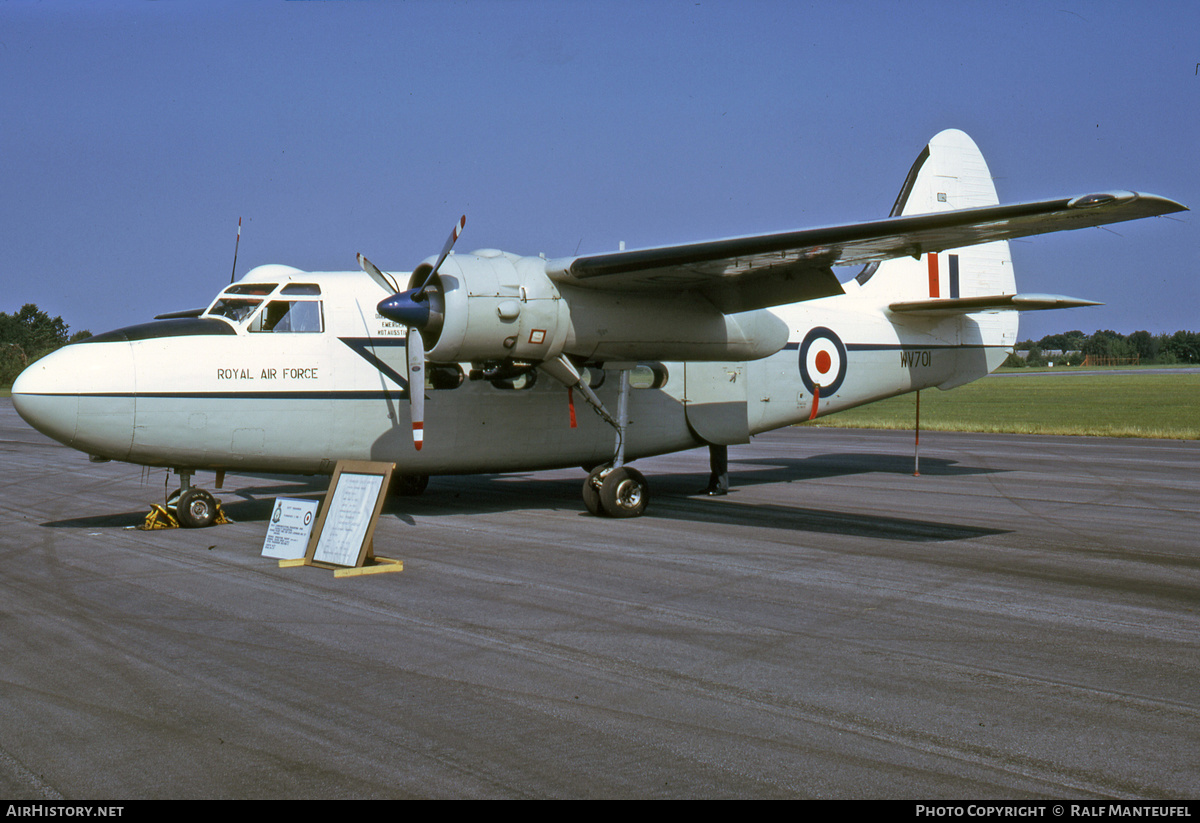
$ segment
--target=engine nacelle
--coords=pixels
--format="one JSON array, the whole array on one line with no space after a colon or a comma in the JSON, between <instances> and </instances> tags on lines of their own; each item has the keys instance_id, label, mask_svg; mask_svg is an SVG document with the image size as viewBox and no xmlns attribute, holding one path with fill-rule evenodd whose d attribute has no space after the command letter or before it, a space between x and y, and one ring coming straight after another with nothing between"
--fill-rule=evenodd
<instances>
[{"instance_id":1,"label":"engine nacelle","mask_svg":"<svg viewBox=\"0 0 1200 823\"><path fill-rule=\"evenodd\" d=\"M435 302L440 302L440 328L427 351L427 359L437 362L489 361L511 359L538 361L552 359L562 353L569 323L567 307L555 285L545 273L545 261L540 258L523 257L495 250L481 250L468 254L457 254L448 256L437 273ZM414 273L413 282L420 282L428 264L423 264Z\"/></svg>"},{"instance_id":2,"label":"engine nacelle","mask_svg":"<svg viewBox=\"0 0 1200 823\"><path fill-rule=\"evenodd\" d=\"M435 362L500 361L512 359L533 362L548 361L563 353L591 360L656 360L747 361L769 356L786 345L789 330L784 322L765 309L726 316L699 293L617 292L556 283L545 273L546 261L539 257L521 257L492 249L450 256L443 263L430 290L430 322L424 326L428 360ZM422 283L431 265L425 262L414 271L412 283Z\"/></svg>"},{"instance_id":3,"label":"engine nacelle","mask_svg":"<svg viewBox=\"0 0 1200 823\"><path fill-rule=\"evenodd\" d=\"M787 344L789 328L785 322L766 310L758 310L726 316L698 292L689 291L667 294L646 291L621 293L560 284L559 289L570 308L571 324L564 348L567 353L591 360L751 361L774 354Z\"/></svg>"}]
</instances>

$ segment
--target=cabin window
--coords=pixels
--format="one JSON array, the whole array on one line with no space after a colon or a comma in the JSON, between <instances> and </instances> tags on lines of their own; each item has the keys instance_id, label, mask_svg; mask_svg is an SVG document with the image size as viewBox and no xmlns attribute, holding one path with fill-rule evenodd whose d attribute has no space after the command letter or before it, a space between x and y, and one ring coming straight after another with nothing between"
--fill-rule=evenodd
<instances>
[{"instance_id":1,"label":"cabin window","mask_svg":"<svg viewBox=\"0 0 1200 823\"><path fill-rule=\"evenodd\" d=\"M585 383L592 389L598 389L604 384L606 376L605 369L598 367L586 367L579 370L581 377Z\"/></svg>"},{"instance_id":2,"label":"cabin window","mask_svg":"<svg viewBox=\"0 0 1200 823\"><path fill-rule=\"evenodd\" d=\"M632 389L661 389L667 384L669 377L666 367L661 363L640 363L630 371L629 382Z\"/></svg>"},{"instance_id":3,"label":"cabin window","mask_svg":"<svg viewBox=\"0 0 1200 823\"><path fill-rule=\"evenodd\" d=\"M465 379L464 370L457 364L451 365L428 365L425 370L425 381L427 389L438 390L446 390L455 389L462 385Z\"/></svg>"},{"instance_id":4,"label":"cabin window","mask_svg":"<svg viewBox=\"0 0 1200 823\"><path fill-rule=\"evenodd\" d=\"M249 330L253 332L300 333L319 333L323 330L321 301L291 301L278 300L269 302L260 314L250 323Z\"/></svg>"},{"instance_id":5,"label":"cabin window","mask_svg":"<svg viewBox=\"0 0 1200 823\"><path fill-rule=\"evenodd\" d=\"M523 372L512 377L495 379L489 380L495 388L503 390L527 390L533 388L536 382L537 376L536 369L531 368Z\"/></svg>"}]
</instances>

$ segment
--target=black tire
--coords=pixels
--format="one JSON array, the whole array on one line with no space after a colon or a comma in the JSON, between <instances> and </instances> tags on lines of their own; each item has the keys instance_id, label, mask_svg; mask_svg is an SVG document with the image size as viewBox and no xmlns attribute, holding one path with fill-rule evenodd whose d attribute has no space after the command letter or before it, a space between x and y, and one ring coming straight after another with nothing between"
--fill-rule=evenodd
<instances>
[{"instance_id":1,"label":"black tire","mask_svg":"<svg viewBox=\"0 0 1200 823\"><path fill-rule=\"evenodd\" d=\"M182 527L189 528L202 528L210 526L214 523L217 517L217 501L211 493L203 489L193 487L186 490L179 496L176 506L175 514L177 520Z\"/></svg>"},{"instance_id":2,"label":"black tire","mask_svg":"<svg viewBox=\"0 0 1200 823\"><path fill-rule=\"evenodd\" d=\"M392 475L390 491L395 496L418 496L422 494L428 485L429 475Z\"/></svg>"},{"instance_id":3,"label":"black tire","mask_svg":"<svg viewBox=\"0 0 1200 823\"><path fill-rule=\"evenodd\" d=\"M590 513L595 516L607 516L601 504L601 495L600 491L604 476L610 471L610 466L606 463L591 469L588 478L583 482L582 495L585 506Z\"/></svg>"},{"instance_id":4,"label":"black tire","mask_svg":"<svg viewBox=\"0 0 1200 823\"><path fill-rule=\"evenodd\" d=\"M611 470L605 477L600 490L601 506L608 515L615 518L637 517L643 514L649 499L647 482L642 474L634 469L625 466Z\"/></svg>"}]
</instances>

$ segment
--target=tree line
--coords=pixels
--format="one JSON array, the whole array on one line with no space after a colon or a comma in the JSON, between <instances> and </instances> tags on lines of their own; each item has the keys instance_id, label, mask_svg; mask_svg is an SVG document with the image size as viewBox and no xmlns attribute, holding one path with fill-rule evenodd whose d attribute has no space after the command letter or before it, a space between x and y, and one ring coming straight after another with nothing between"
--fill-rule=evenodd
<instances>
[{"instance_id":1,"label":"tree line","mask_svg":"<svg viewBox=\"0 0 1200 823\"><path fill-rule=\"evenodd\" d=\"M1017 367L1046 365L1048 361L1064 365L1081 365L1087 356L1125 361L1137 360L1140 364L1159 364L1164 365L1200 363L1200 333L1180 330L1172 334L1152 334L1143 330L1126 335L1110 330L1098 330L1090 336L1077 330L1058 334L1048 335L1037 341L1027 340L1016 343L1016 352L1027 352L1026 358L1013 353L1003 365Z\"/></svg>"},{"instance_id":2,"label":"tree line","mask_svg":"<svg viewBox=\"0 0 1200 823\"><path fill-rule=\"evenodd\" d=\"M58 316L52 318L30 302L13 314L0 312L0 384L10 385L27 365L68 343L92 336L90 331L85 330L70 334L68 325Z\"/></svg>"}]
</instances>

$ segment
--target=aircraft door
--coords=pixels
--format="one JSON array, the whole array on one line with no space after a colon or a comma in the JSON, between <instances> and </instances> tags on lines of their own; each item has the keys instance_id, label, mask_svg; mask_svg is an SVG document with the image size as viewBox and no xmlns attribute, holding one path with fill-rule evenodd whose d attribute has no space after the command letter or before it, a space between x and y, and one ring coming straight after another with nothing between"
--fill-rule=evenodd
<instances>
[{"instance_id":1,"label":"aircraft door","mask_svg":"<svg viewBox=\"0 0 1200 823\"><path fill-rule=\"evenodd\" d=\"M744 362L685 362L684 367L684 399L687 421L692 430L702 439L711 444L724 445L743 444L749 442L748 403L748 373Z\"/></svg>"}]
</instances>

